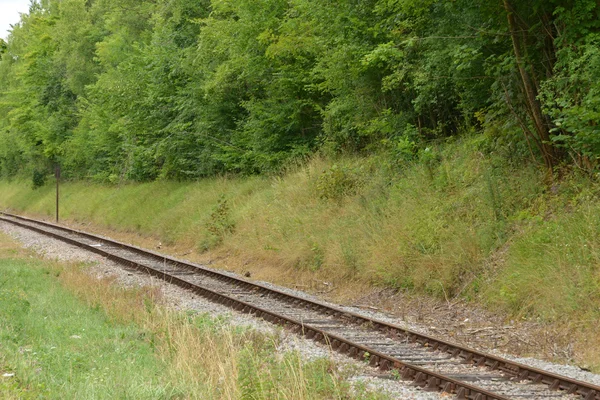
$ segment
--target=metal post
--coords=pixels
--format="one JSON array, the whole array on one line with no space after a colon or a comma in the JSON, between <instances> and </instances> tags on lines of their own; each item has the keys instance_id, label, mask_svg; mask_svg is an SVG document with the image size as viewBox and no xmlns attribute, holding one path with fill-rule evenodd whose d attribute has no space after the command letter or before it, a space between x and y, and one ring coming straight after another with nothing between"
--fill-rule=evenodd
<instances>
[{"instance_id":1,"label":"metal post","mask_svg":"<svg viewBox=\"0 0 600 400\"><path fill-rule=\"evenodd\" d=\"M59 189L60 175L61 171L60 169L60 165L57 164L55 167L56 188L56 221L58 224L59 220Z\"/></svg>"}]
</instances>

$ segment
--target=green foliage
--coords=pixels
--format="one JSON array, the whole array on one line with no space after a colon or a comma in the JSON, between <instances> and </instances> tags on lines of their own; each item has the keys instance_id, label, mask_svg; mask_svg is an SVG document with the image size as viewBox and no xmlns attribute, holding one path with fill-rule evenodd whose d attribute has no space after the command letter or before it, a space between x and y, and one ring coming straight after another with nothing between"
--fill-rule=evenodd
<instances>
[{"instance_id":1,"label":"green foliage","mask_svg":"<svg viewBox=\"0 0 600 400\"><path fill-rule=\"evenodd\" d=\"M595 35L589 35L583 43L576 47L567 47L561 51L561 62L556 66L557 74L545 83L543 94L547 111L556 127L552 140L556 143L577 155L585 156L595 163L600 154L600 128L598 124L600 117L600 88L597 84L597 77L600 73L600 38Z\"/></svg>"},{"instance_id":2,"label":"green foliage","mask_svg":"<svg viewBox=\"0 0 600 400\"><path fill-rule=\"evenodd\" d=\"M535 158L550 152L558 159L562 153L548 150L547 146L559 146L593 166L600 151L596 121L598 117L598 6L594 0L517 2L372 0L357 2L259 0L139 1L129 0L51 0L34 3L0 48L0 139L7 145L0 148L0 174L9 177L60 161L66 177L91 179L104 182L147 181L163 178L185 180L225 173L247 174L276 173L288 164L319 151L328 154L373 152L384 146L401 162L417 158L418 149L462 131L494 130L508 143ZM548 138L530 134L539 127L531 108L539 87L544 113L542 126L553 128ZM507 10L517 17L517 32L507 24Z\"/></svg>"}]
</instances>

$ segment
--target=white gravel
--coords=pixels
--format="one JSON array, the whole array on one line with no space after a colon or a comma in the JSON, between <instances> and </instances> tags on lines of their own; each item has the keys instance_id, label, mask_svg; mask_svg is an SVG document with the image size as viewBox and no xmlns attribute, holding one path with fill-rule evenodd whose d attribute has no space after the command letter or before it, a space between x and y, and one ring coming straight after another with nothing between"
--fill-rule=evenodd
<instances>
[{"instance_id":1,"label":"white gravel","mask_svg":"<svg viewBox=\"0 0 600 400\"><path fill-rule=\"evenodd\" d=\"M167 306L179 310L192 311L225 317L231 325L249 327L263 333L278 335L280 339L278 351L282 352L297 351L306 361L323 357L333 360L340 370L351 371L350 382L361 394L360 387L372 392L383 394L395 399L436 400L448 398L437 393L426 392L405 382L394 380L390 375L332 351L327 347L299 337L269 323L232 310L222 305L210 302L185 290L134 270L127 269L103 257L38 233L0 221L0 230L22 244L25 248L30 249L47 259L68 262L84 262L90 265L89 272L99 279L115 276L117 283L126 287L152 286L159 287ZM268 283L262 282L266 286L274 287L282 291L291 292L313 300L317 300L305 293L272 285Z\"/></svg>"}]
</instances>

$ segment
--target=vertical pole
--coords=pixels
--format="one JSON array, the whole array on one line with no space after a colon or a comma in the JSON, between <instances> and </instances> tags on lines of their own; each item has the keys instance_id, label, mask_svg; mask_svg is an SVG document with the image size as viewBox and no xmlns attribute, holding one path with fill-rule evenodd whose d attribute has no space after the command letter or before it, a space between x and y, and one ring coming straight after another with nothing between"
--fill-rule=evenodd
<instances>
[{"instance_id":1,"label":"vertical pole","mask_svg":"<svg viewBox=\"0 0 600 400\"><path fill-rule=\"evenodd\" d=\"M56 164L55 168L56 188L56 221L58 224L59 220L59 192L60 172L60 165Z\"/></svg>"}]
</instances>

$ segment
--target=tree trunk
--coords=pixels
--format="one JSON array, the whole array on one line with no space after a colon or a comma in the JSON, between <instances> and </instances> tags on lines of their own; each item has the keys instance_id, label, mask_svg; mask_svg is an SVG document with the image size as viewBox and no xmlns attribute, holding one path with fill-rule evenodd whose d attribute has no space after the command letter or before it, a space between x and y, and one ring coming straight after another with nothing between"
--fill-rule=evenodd
<instances>
[{"instance_id":1,"label":"tree trunk","mask_svg":"<svg viewBox=\"0 0 600 400\"><path fill-rule=\"evenodd\" d=\"M503 0L504 6L507 13L508 23L513 46L514 53L526 97L526 101L531 113L535 129L539 140L536 141L544 159L544 162L549 171L552 171L556 160L556 152L550 141L550 137L549 130L542 112L540 103L537 99L537 90L528 71L526 69L523 57L523 50L517 33L519 30L514 15L512 6L508 0Z\"/></svg>"}]
</instances>

